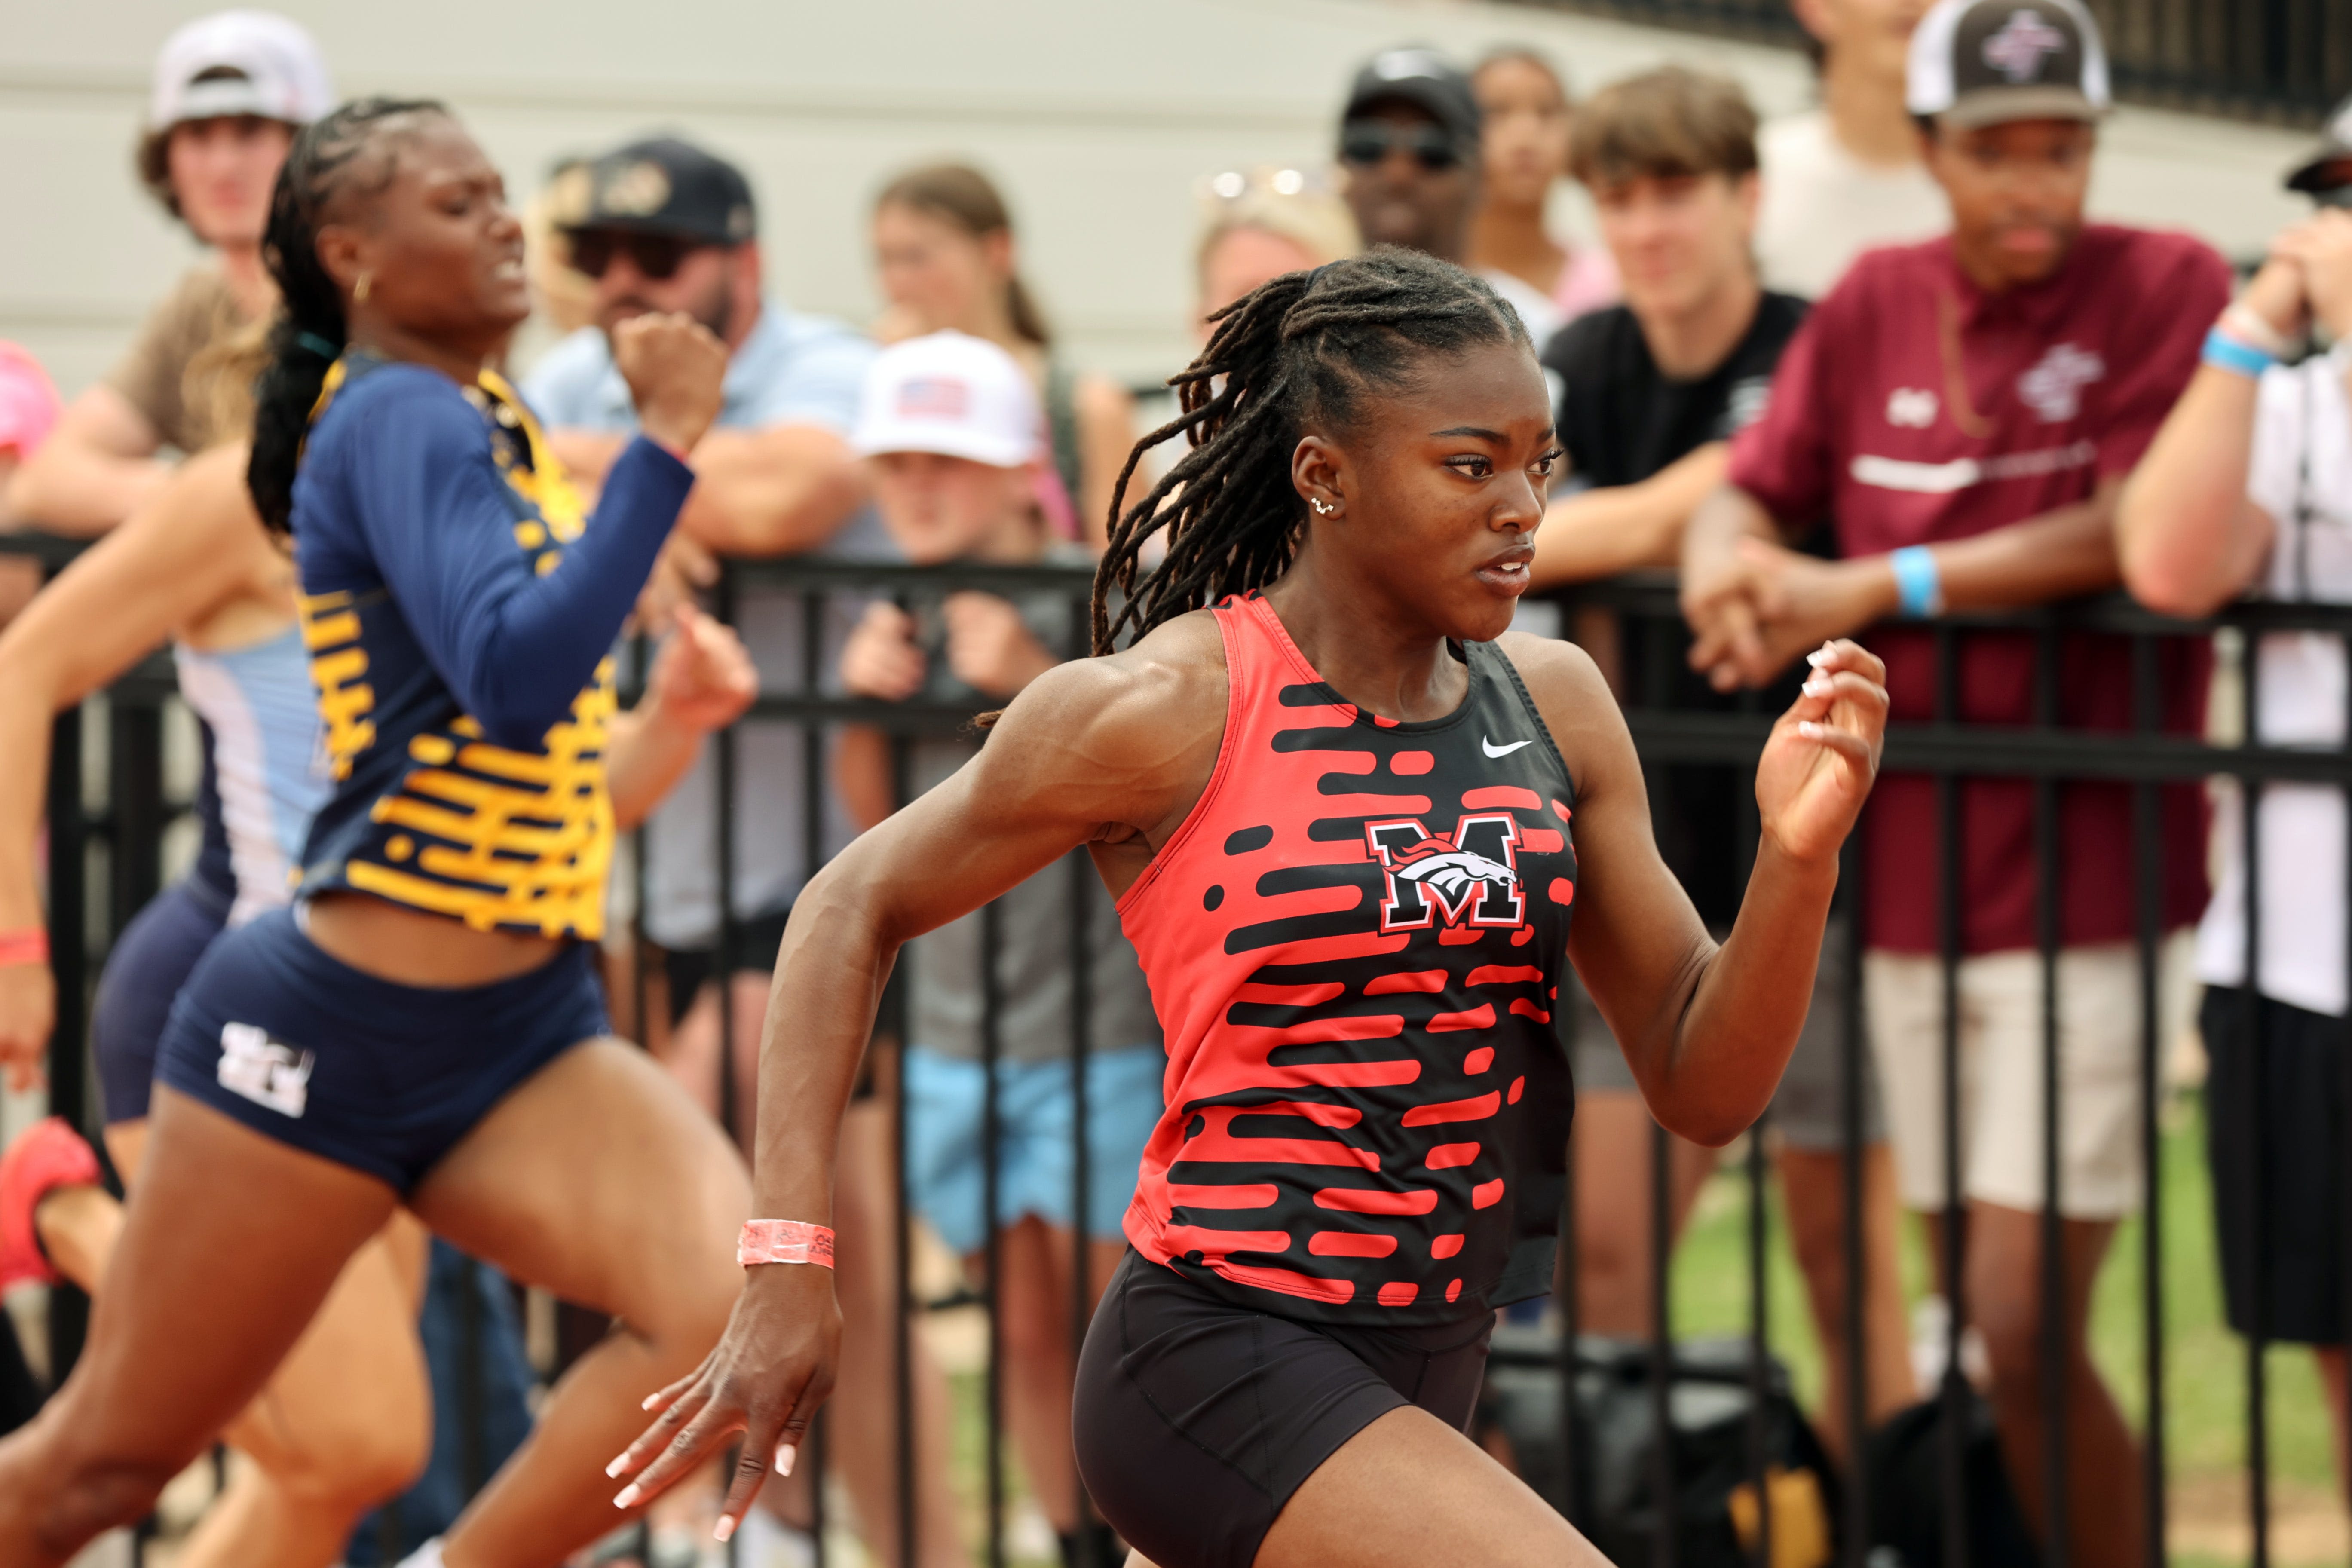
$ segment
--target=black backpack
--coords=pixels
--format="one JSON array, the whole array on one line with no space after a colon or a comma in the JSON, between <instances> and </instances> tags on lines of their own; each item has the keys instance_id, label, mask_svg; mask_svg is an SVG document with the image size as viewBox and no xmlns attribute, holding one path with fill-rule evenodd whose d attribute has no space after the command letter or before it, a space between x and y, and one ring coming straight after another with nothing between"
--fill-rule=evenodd
<instances>
[{"instance_id":1,"label":"black backpack","mask_svg":"<svg viewBox=\"0 0 2352 1568\"><path fill-rule=\"evenodd\" d=\"M1943 1400L1933 1398L1898 1412L1871 1435L1864 1451L1875 1568L1945 1568L1942 1434L1946 1426ZM1965 1479L1967 1549L1969 1568L2039 1568L2040 1557L2005 1471L1990 1406L1975 1388L1962 1385L1961 1464Z\"/></svg>"},{"instance_id":2,"label":"black backpack","mask_svg":"<svg viewBox=\"0 0 2352 1568\"><path fill-rule=\"evenodd\" d=\"M1621 1568L1641 1568L1654 1560L1660 1510L1653 1477L1654 1428L1649 1344L1587 1334L1577 1341L1572 1464L1564 1464L1558 1335L1543 1329L1506 1326L1496 1330L1478 1414L1477 1436ZM1675 1568L1752 1568L1759 1521L1751 1450L1750 1413L1756 1409L1748 1341L1727 1339L1685 1342L1674 1346L1668 1396ZM1837 1483L1818 1438L1790 1395L1785 1366L1768 1359L1762 1390L1763 1455L1771 1504L1772 1568L1819 1568L1836 1560Z\"/></svg>"}]
</instances>

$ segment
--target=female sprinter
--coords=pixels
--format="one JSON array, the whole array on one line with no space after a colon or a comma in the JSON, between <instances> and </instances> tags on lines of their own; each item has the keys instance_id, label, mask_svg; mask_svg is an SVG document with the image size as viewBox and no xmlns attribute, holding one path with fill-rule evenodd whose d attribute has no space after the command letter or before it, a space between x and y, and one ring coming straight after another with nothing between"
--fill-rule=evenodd
<instances>
[{"instance_id":1,"label":"female sprinter","mask_svg":"<svg viewBox=\"0 0 2352 1568\"><path fill-rule=\"evenodd\" d=\"M35 1425L0 1444L0 1565L58 1564L96 1531L142 1515L157 1492L261 1386L327 1297L346 1259L403 1205L464 1249L625 1323L555 1387L530 1439L424 1563L551 1565L611 1526L595 1463L634 1428L634 1399L661 1368L682 1372L711 1343L740 1284L724 1241L747 1204L736 1156L656 1068L605 1034L587 944L597 934L614 814L604 756L613 698L605 657L691 482L680 460L718 409L724 350L679 318L646 319L615 336L649 437L616 462L595 517L583 521L528 413L483 366L527 311L520 227L483 153L437 105L373 100L341 108L299 136L275 193L268 250L286 308L259 389L248 483L264 521L297 535L303 626L334 780L305 845L298 909L266 912L214 942L181 994L161 1047L147 1150L79 1364Z\"/></svg>"},{"instance_id":2,"label":"female sprinter","mask_svg":"<svg viewBox=\"0 0 2352 1568\"><path fill-rule=\"evenodd\" d=\"M1723 1144L1762 1111L1801 1028L1843 842L1873 781L1885 701L1877 660L1846 642L1820 650L1803 696L1774 728L1759 768L1762 844L1736 929L1718 949L1655 853L1636 754L1592 664L1572 646L1508 634L1555 453L1544 384L1524 329L1486 282L1428 257L1385 248L1266 284L1235 306L1179 385L1191 450L1123 521L1097 586L1097 658L1045 672L1012 702L977 758L836 858L795 907L767 1020L751 1261L829 1213L832 1140L881 983L900 943L1000 893L1079 843L1089 845L1145 967L1170 1046L1166 1100L1125 1226L1133 1247L1098 1308L1079 1368L1075 1430L1082 1472L1106 1520L1163 1568L1599 1563L1571 1527L1465 1437L1494 1306L1547 1289L1570 1099L1549 1012L1564 954L1591 989L1661 1121L1699 1142ZM755 1267L725 1338L698 1373L655 1394L656 1424L614 1464L626 1507L671 1482L736 1430L748 1433L720 1529L740 1515L778 1444L795 1444L830 1385L838 1320L823 1270ZM1165 563L1137 581L1139 548L1165 529ZM1129 594L1114 626L1105 594Z\"/></svg>"},{"instance_id":3,"label":"female sprinter","mask_svg":"<svg viewBox=\"0 0 2352 1568\"><path fill-rule=\"evenodd\" d=\"M110 1153L127 1180L135 1180L143 1151L156 1050L174 994L220 931L286 903L310 818L326 796L316 701L296 619L293 563L256 518L244 481L247 448L240 442L188 459L128 521L79 559L0 637L0 930L41 927L34 852L47 788L51 716L112 680L166 636L173 639L182 694L205 725L205 760L195 806L204 846L188 875L150 901L114 943L100 982L91 1033ZM223 1435L252 1458L178 1553L182 1568L319 1568L339 1561L360 1516L405 1486L426 1458L431 1429L415 1319L424 1262L422 1228L403 1215L357 1253L264 1394ZM683 635L664 645L643 707L614 721L614 818L624 831L651 808L708 730L732 720L751 696L756 680L731 634L689 611ZM98 1184L95 1161L69 1127L41 1122L0 1158L0 1278L56 1270L94 1293L121 1229L121 1206ZM0 1058L28 1077L44 1054L55 1016L54 981L47 963L0 964Z\"/></svg>"}]
</instances>

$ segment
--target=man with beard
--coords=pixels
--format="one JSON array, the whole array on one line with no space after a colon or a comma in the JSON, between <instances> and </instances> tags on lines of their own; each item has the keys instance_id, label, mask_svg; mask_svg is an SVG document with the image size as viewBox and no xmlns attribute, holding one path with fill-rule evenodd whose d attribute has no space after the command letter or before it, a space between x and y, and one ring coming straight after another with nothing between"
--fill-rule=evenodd
<instances>
[{"instance_id":1,"label":"man with beard","mask_svg":"<svg viewBox=\"0 0 2352 1568\"><path fill-rule=\"evenodd\" d=\"M594 290L595 321L551 349L522 384L556 451L583 486L597 482L636 428L631 400L608 346L614 325L646 311L685 311L708 327L730 352L720 416L692 454L696 480L648 595L674 594L715 582L717 560L808 554L873 559L894 555L866 500L861 468L847 444L874 346L846 323L793 310L764 293L754 198L746 177L728 162L679 139L639 140L593 160L554 225ZM643 929L656 948L637 960L655 966L652 1009L666 992L669 1016L646 1020L645 1037L689 1092L716 1110L724 1058L732 1063L738 1108L751 1105L751 1065L772 966L792 903L821 857L846 844L854 826L831 788L811 805L804 732L794 723L751 718L734 726L731 927L721 932L717 748L706 751L647 826ZM845 1338L844 1384L860 1381L867 1392L841 1402L834 1447L864 1519L896 1520L895 1441L889 1385L888 1122L885 1102L867 1094L850 1108L844 1146L860 1173L845 1173L838 1218L840 1284L860 1330ZM747 583L733 592L733 619L768 692L813 689L831 670L862 605L837 595L819 602L818 669L811 672L802 594ZM918 1485L926 1541L943 1543L932 1567L961 1561L942 1518L951 1506L930 1449L918 1445ZM827 778L843 763L838 738L827 746ZM806 1514L805 1498L779 1497L783 1511ZM773 1516L756 1512L748 1531L773 1529ZM819 843L810 845L810 810L821 813ZM748 1150L749 1115L731 1130Z\"/></svg>"},{"instance_id":2,"label":"man with beard","mask_svg":"<svg viewBox=\"0 0 2352 1568\"><path fill-rule=\"evenodd\" d=\"M1466 73L1433 50L1417 47L1386 50L1361 68L1351 85L1340 128L1339 155L1346 172L1346 196L1366 245L1399 245L1459 264L1464 261L1478 192L1481 112Z\"/></svg>"}]
</instances>

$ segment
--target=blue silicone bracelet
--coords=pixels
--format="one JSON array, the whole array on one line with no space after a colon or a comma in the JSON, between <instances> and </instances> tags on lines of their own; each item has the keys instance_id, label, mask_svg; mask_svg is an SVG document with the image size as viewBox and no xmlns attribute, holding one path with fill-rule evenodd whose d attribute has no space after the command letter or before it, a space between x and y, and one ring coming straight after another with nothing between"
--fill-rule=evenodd
<instances>
[{"instance_id":1,"label":"blue silicone bracelet","mask_svg":"<svg viewBox=\"0 0 2352 1568\"><path fill-rule=\"evenodd\" d=\"M2252 379L2259 379L2263 373L2276 362L2274 356L2263 350L2228 334L2218 326L2210 331L2204 341L2201 356L2204 364Z\"/></svg>"},{"instance_id":2,"label":"blue silicone bracelet","mask_svg":"<svg viewBox=\"0 0 2352 1568\"><path fill-rule=\"evenodd\" d=\"M1894 551L1888 560L1897 584L1902 613L1911 617L1927 617L1940 614L1943 606L1939 571L1931 550L1926 546L1912 546Z\"/></svg>"}]
</instances>

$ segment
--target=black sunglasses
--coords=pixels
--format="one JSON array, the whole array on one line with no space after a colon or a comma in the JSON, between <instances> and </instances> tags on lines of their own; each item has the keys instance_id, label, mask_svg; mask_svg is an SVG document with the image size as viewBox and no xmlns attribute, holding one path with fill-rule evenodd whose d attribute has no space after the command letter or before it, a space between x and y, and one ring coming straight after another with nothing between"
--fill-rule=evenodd
<instances>
[{"instance_id":1,"label":"black sunglasses","mask_svg":"<svg viewBox=\"0 0 2352 1568\"><path fill-rule=\"evenodd\" d=\"M688 255L707 247L701 242L673 236L614 230L585 229L571 233L571 268L593 279L601 279L618 256L625 252L637 272L651 281L664 281L673 278Z\"/></svg>"},{"instance_id":2,"label":"black sunglasses","mask_svg":"<svg viewBox=\"0 0 2352 1568\"><path fill-rule=\"evenodd\" d=\"M1424 171L1434 174L1453 169L1462 161L1462 154L1450 132L1433 123L1407 126L1378 121L1350 122L1342 128L1339 150L1340 161L1351 166L1370 168L1382 163L1392 151L1403 150L1416 159Z\"/></svg>"}]
</instances>

